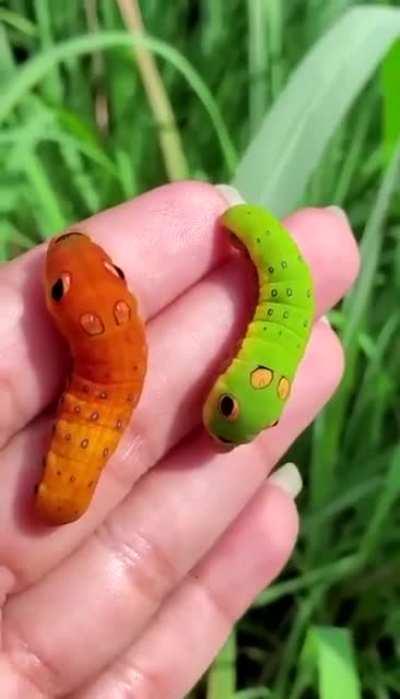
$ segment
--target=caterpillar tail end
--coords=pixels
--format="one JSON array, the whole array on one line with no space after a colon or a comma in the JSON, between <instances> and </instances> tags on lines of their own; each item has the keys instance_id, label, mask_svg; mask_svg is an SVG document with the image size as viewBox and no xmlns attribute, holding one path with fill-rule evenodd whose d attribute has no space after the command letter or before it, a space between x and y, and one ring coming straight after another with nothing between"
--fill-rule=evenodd
<instances>
[{"instance_id":1,"label":"caterpillar tail end","mask_svg":"<svg viewBox=\"0 0 400 699\"><path fill-rule=\"evenodd\" d=\"M70 500L61 497L56 493L52 493L47 487L45 483L41 483L36 494L34 509L37 516L43 523L52 526L57 526L74 522L83 515L87 508L78 507L76 500Z\"/></svg>"}]
</instances>

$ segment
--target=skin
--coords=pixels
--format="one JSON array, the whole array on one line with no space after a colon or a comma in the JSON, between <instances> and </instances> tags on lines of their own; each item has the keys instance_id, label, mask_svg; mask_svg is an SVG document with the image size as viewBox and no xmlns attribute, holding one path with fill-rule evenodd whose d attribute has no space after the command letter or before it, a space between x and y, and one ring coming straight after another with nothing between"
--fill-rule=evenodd
<instances>
[{"instance_id":1,"label":"skin","mask_svg":"<svg viewBox=\"0 0 400 699\"><path fill-rule=\"evenodd\" d=\"M42 247L0 268L0 288L4 311L1 317L0 352L2 463L2 507L0 513L0 588L3 605L0 695L11 699L62 696L89 699L119 699L125 696L182 698L206 668L237 618L248 606L258 591L278 575L293 548L298 526L295 505L283 491L265 480L272 468L333 393L340 379L343 366L342 349L333 331L322 321L317 321L293 388L290 402L272 438L267 432L246 447L217 455L201 426L201 406L214 375L227 351L243 333L254 297L251 272L247 260L226 260L228 246L215 222L227 205L218 192L209 185L188 182L166 186L82 223L124 270L148 325L150 365L145 387L135 418L104 472L90 509L77 523L54 529L41 528L26 513L52 417L48 405L58 397L69 360L49 318L41 295ZM353 281L358 269L358 251L346 221L330 211L311 209L295 213L286 222L314 273L318 318L339 301Z\"/></svg>"}]
</instances>

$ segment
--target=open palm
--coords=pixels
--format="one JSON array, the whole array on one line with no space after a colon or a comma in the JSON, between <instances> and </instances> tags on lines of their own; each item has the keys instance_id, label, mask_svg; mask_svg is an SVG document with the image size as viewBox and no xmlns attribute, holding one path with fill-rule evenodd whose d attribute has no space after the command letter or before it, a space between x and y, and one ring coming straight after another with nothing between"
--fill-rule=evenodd
<instances>
[{"instance_id":1,"label":"open palm","mask_svg":"<svg viewBox=\"0 0 400 699\"><path fill-rule=\"evenodd\" d=\"M286 411L278 426L260 436L255 442L226 454L216 453L201 428L201 405L221 362L245 328L254 299L254 275L247 260L229 254L229 246L216 221L228 203L212 185L189 182L162 187L114 209L101 213L73 228L95 237L122 269L148 323L149 367L142 399L119 448L106 467L88 513L74 524L48 529L35 520L32 509L33 487L38 479L54 410L50 407L62 390L69 357L46 312L42 289L43 245L0 268L0 373L1 502L0 515L0 598L3 604L0 696L9 699L69 696L78 699L119 699L123 697L178 699L196 682L224 641L235 619L242 614L256 594L278 574L292 550L298 526L294 501L284 489L266 478L274 465L330 397L341 376L343 362L340 344L327 322L317 320ZM335 304L348 289L358 270L357 248L345 219L330 209L309 209L297 212L286 221L314 272L318 317Z\"/></svg>"}]
</instances>

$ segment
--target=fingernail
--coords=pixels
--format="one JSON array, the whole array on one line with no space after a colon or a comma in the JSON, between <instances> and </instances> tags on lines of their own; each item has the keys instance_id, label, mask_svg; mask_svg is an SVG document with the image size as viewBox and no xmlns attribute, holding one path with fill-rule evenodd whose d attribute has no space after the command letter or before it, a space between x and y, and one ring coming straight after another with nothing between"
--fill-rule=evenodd
<instances>
[{"instance_id":1,"label":"fingernail","mask_svg":"<svg viewBox=\"0 0 400 699\"><path fill-rule=\"evenodd\" d=\"M302 489L303 485L302 479L299 471L297 467L294 463L287 463L277 469L268 479L267 481L280 488L292 498L294 499L298 496Z\"/></svg>"},{"instance_id":2,"label":"fingernail","mask_svg":"<svg viewBox=\"0 0 400 699\"><path fill-rule=\"evenodd\" d=\"M334 214L339 218L340 218L350 225L349 220L349 219L346 212L340 207L335 205L331 205L331 206L326 207L326 209Z\"/></svg>"},{"instance_id":3,"label":"fingernail","mask_svg":"<svg viewBox=\"0 0 400 699\"><path fill-rule=\"evenodd\" d=\"M331 324L328 317L326 315L322 315L324 316L321 316L320 321L324 323L330 327L331 327Z\"/></svg>"},{"instance_id":4,"label":"fingernail","mask_svg":"<svg viewBox=\"0 0 400 699\"><path fill-rule=\"evenodd\" d=\"M240 193L237 189L230 185L223 184L219 184L214 186L224 198L229 205L239 204L240 203L244 203L244 199Z\"/></svg>"}]
</instances>

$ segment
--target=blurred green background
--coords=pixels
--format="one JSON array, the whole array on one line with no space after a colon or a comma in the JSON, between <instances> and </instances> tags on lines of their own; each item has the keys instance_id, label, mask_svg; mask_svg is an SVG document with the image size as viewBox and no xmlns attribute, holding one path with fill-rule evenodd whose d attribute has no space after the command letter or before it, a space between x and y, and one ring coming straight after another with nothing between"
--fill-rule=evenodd
<instances>
[{"instance_id":1,"label":"blurred green background","mask_svg":"<svg viewBox=\"0 0 400 699\"><path fill-rule=\"evenodd\" d=\"M249 199L262 201L282 216L300 204L340 205L347 209L362 247L363 268L357 286L330 318L343 340L347 357L347 374L336 396L310 430L296 444L291 455L302 468L306 484L300 502L303 529L291 562L277 583L263 593L239 625L206 677L192 693L190 699L360 699L393 699L400 696L400 449L400 343L399 339L400 249L399 143L400 127L400 12L395 3L375 2L361 5L344 0L142 0L140 9L134 0L11 0L0 4L0 254L3 262L72 222L173 178L192 177L217 182L234 181ZM142 20L150 39L133 40L128 29L139 31Z\"/></svg>"}]
</instances>

